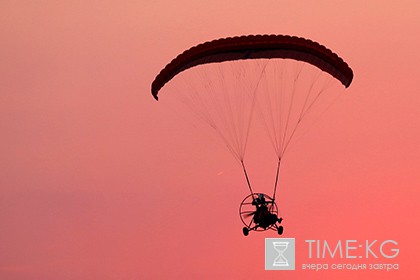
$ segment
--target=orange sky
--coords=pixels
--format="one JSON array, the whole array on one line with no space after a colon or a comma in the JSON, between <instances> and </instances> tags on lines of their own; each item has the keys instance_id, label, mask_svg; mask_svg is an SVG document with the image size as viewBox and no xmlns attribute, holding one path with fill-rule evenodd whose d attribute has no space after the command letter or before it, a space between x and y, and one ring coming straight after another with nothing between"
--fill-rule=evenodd
<instances>
[{"instance_id":1,"label":"orange sky","mask_svg":"<svg viewBox=\"0 0 420 280\"><path fill-rule=\"evenodd\" d=\"M7 279L243 279L259 277L278 279L285 276L294 279L417 279L418 230L420 166L420 102L417 70L420 63L420 3L416 1L265 1L258 5L255 1L145 1L1 1L0 9L0 204L0 279ZM243 237L237 207L247 192L241 168L222 145L166 110L150 95L150 84L161 68L182 51L203 41L242 34L290 34L318 41L338 53L349 63L355 74L353 84L304 137L291 147L283 166L279 204L284 219L285 237L293 237L299 241L297 266L307 260L304 240L393 239L399 243L400 254L394 261L400 264L399 271L296 271L292 272L264 271L264 237L277 237L273 231ZM260 186L272 185L275 161L263 160L249 151L249 171L253 181Z\"/></svg>"}]
</instances>

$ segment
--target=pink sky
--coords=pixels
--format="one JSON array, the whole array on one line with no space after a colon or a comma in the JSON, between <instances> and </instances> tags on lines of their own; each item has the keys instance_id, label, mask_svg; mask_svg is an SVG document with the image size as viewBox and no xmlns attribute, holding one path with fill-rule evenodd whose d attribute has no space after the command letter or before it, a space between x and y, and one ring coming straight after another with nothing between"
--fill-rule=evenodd
<instances>
[{"instance_id":1,"label":"pink sky","mask_svg":"<svg viewBox=\"0 0 420 280\"><path fill-rule=\"evenodd\" d=\"M0 132L0 279L245 279L259 277L266 279L354 279L418 279L419 225L420 169L420 103L418 79L420 60L420 3L416 1L262 1L173 1L1 1L0 6ZM287 34L305 37L320 42L341 55L356 73L353 84L308 133L291 147L283 166L280 206L285 220L285 237L297 238L297 265L308 262L304 240L319 239L332 241L351 239L364 240L397 240L400 253L393 261L400 264L399 271L264 271L264 237L278 237L273 231L243 237L237 207L247 192L241 169L226 149L166 110L150 95L150 85L157 73L180 52L203 41L242 34ZM275 162L261 160L249 152L249 174L257 185L272 185Z\"/></svg>"}]
</instances>

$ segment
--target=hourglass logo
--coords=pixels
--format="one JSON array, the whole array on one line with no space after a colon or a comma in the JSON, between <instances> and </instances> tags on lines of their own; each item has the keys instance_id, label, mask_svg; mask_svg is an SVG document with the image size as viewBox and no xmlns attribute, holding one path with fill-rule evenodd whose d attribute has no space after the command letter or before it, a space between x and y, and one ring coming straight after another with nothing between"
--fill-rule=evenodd
<instances>
[{"instance_id":1,"label":"hourglass logo","mask_svg":"<svg viewBox=\"0 0 420 280\"><path fill-rule=\"evenodd\" d=\"M265 270L295 270L295 238L265 238Z\"/></svg>"}]
</instances>

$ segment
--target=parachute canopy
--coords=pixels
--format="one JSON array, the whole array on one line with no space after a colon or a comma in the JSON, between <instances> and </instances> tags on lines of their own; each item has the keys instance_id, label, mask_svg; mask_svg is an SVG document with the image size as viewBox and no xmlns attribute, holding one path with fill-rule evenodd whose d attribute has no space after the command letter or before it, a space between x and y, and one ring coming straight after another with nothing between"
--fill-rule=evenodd
<instances>
[{"instance_id":1,"label":"parachute canopy","mask_svg":"<svg viewBox=\"0 0 420 280\"><path fill-rule=\"evenodd\" d=\"M151 86L152 95L157 101L159 92L175 92L165 97L163 103L168 102L169 108L174 109L178 103L183 106L178 113L190 111L199 119L208 125L224 143L233 156L241 163L252 196L253 192L245 167L244 160L249 136L253 135L259 140L265 130L278 160L274 188L273 201L275 197L279 176L280 164L292 139L296 139L302 131L303 126L313 124L315 117L322 115L346 87L350 87L353 77L353 72L344 60L324 46L307 39L282 35L249 35L215 40L200 44L185 51L170 62L156 77ZM266 145L259 143L255 150L260 158L265 151ZM255 115L259 118L259 123L252 124Z\"/></svg>"},{"instance_id":2,"label":"parachute canopy","mask_svg":"<svg viewBox=\"0 0 420 280\"><path fill-rule=\"evenodd\" d=\"M200 44L185 51L170 62L157 76L152 84L151 91L153 96L157 101L159 91L163 86L179 73L187 69L198 65L219 62L248 59L275 58L287 58L299 61L303 61L311 64L334 77L347 87L351 84L353 77L353 73L350 67L336 54L327 48L317 43L307 39L292 36L282 35L250 35L244 36L219 39Z\"/></svg>"}]
</instances>

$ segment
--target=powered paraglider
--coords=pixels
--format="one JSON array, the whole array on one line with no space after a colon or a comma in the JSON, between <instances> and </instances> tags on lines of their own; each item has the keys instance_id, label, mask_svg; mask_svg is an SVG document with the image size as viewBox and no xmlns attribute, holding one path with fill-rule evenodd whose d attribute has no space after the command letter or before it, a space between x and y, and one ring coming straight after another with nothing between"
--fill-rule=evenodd
<instances>
[{"instance_id":1,"label":"powered paraglider","mask_svg":"<svg viewBox=\"0 0 420 280\"><path fill-rule=\"evenodd\" d=\"M260 230L275 229L281 234L284 228L278 224L282 221L277 216L276 193L281 162L286 151L298 128L305 119L314 112L320 103L329 104L338 90L330 88L340 86L346 88L352 83L353 73L349 66L339 56L320 44L303 38L281 35L250 35L237 37L220 39L200 44L187 50L179 55L163 68L152 83L151 92L156 101L160 96L160 90L174 79L183 80L184 87L167 94L174 94L201 119L213 129L242 167L250 193L242 202L241 208L257 207L255 211L248 209L244 213L240 211L241 218L245 225L244 234L248 234L249 230ZM248 139L251 129L251 123L255 114L260 119L271 142L277 159L277 165L273 195L261 195L271 202L265 206L268 210L266 217L277 217L271 222L257 221L259 215L253 215L249 222L250 213L256 213L261 205L255 203L258 194L254 192L248 176L244 161Z\"/></svg>"}]
</instances>

